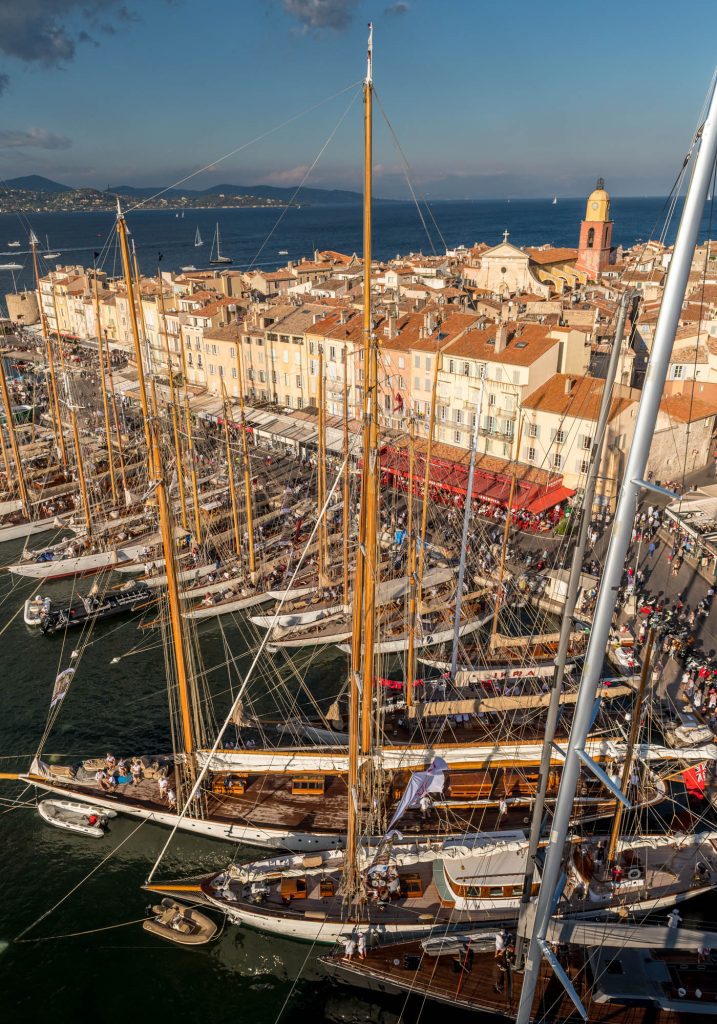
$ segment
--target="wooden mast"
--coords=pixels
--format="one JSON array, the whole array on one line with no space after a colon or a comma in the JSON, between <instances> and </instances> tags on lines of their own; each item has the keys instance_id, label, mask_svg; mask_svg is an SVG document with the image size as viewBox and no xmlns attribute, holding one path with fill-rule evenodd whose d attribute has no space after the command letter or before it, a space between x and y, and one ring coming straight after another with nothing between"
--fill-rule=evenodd
<instances>
[{"instance_id":1,"label":"wooden mast","mask_svg":"<svg viewBox=\"0 0 717 1024\"><path fill-rule=\"evenodd\" d=\"M373 716L374 662L378 537L378 353L377 340L373 331L371 294L372 274L372 33L371 29L367 80L365 84L365 148L363 309L366 428L364 467L366 504L365 509L363 612L363 653L361 731L361 752L367 756L371 748Z\"/></svg>"},{"instance_id":2,"label":"wooden mast","mask_svg":"<svg viewBox=\"0 0 717 1024\"><path fill-rule=\"evenodd\" d=\"M249 568L252 580L254 580L256 570L253 528L253 514L251 484L251 473L244 399L241 351L241 338L239 337L237 343L237 354L239 385L240 421L241 431L244 481L249 561Z\"/></svg>"},{"instance_id":3,"label":"wooden mast","mask_svg":"<svg viewBox=\"0 0 717 1024\"><path fill-rule=\"evenodd\" d=\"M501 605L502 593L502 587L504 576L507 545L512 516L512 509L517 477L518 456L522 437L523 422L521 417L518 433L516 456L514 461L506 516L499 571L498 585L496 591L494 606L494 613L491 628L491 643L494 642Z\"/></svg>"},{"instance_id":4,"label":"wooden mast","mask_svg":"<svg viewBox=\"0 0 717 1024\"><path fill-rule=\"evenodd\" d=\"M408 641L405 675L406 673L406 702L409 707L413 705L414 699L414 683L416 596L416 574L415 541L413 523L414 478L415 460L415 418L412 410L409 420L409 483L407 510L407 568L409 584Z\"/></svg>"},{"instance_id":5,"label":"wooden mast","mask_svg":"<svg viewBox=\"0 0 717 1024\"><path fill-rule=\"evenodd\" d=\"M237 557L241 559L241 538L236 497L233 456L231 449L229 431L228 412L229 412L225 382L223 375L221 379L224 420L224 430L226 454L234 533L235 537L235 545Z\"/></svg>"},{"instance_id":6,"label":"wooden mast","mask_svg":"<svg viewBox=\"0 0 717 1024\"><path fill-rule=\"evenodd\" d=\"M358 789L360 701L371 701L371 686L367 692L361 680L361 651L363 635L363 619L362 612L364 595L366 522L366 498L370 448L369 429L370 391L367 377L370 352L371 316L371 232L372 88L372 26L369 27L367 70L364 86L364 216L363 288L364 335L363 360L364 375L362 401L364 407L363 424L363 461L361 477L361 510L356 551L356 559L349 680L349 738L347 839L344 881L346 900L353 900L359 886L358 851L359 801ZM373 665L372 649L368 661Z\"/></svg>"},{"instance_id":7,"label":"wooden mast","mask_svg":"<svg viewBox=\"0 0 717 1024\"><path fill-rule=\"evenodd\" d=\"M326 457L325 434L325 410L324 359L323 346L319 344L318 355L319 359L318 394L318 432L317 493L318 537L318 575L319 587L323 587L327 581L327 537L325 507L326 497Z\"/></svg>"},{"instance_id":8,"label":"wooden mast","mask_svg":"<svg viewBox=\"0 0 717 1024\"><path fill-rule=\"evenodd\" d=\"M187 435L187 446L189 458L192 487L195 530L195 541L198 546L201 542L202 533L195 460L192 429L187 382L187 368L184 341L180 325L180 347L182 367L183 387L183 399L185 418L185 427Z\"/></svg>"},{"instance_id":9,"label":"wooden mast","mask_svg":"<svg viewBox=\"0 0 717 1024\"><path fill-rule=\"evenodd\" d=\"M650 673L651 657L655 638L653 629L650 629L646 646L644 651L639 684L633 708L620 785L623 794L628 794L633 758L633 754L637 741L641 723L641 711ZM604 863L607 871L614 863L624 808L621 800L615 800L615 808L610 837Z\"/></svg>"},{"instance_id":10,"label":"wooden mast","mask_svg":"<svg viewBox=\"0 0 717 1024\"><path fill-rule=\"evenodd\" d=\"M349 460L349 433L348 394L348 348L344 344L343 351L343 454L344 460L343 483L343 602L345 611L349 609L349 540L350 518L350 483Z\"/></svg>"},{"instance_id":11,"label":"wooden mast","mask_svg":"<svg viewBox=\"0 0 717 1024\"><path fill-rule=\"evenodd\" d=\"M158 295L160 330L164 338L169 382L172 425L180 503L182 528L187 531L187 513L181 441L178 418L172 361L166 324L166 317L163 294L161 273L158 269Z\"/></svg>"},{"instance_id":12,"label":"wooden mast","mask_svg":"<svg viewBox=\"0 0 717 1024\"><path fill-rule=\"evenodd\" d=\"M171 519L163 468L159 450L156 426L149 419L142 354L134 304L125 223L118 199L118 226L131 315L132 333L137 364L141 405L145 416L144 425L149 444L148 457L151 471L156 482L156 492L167 580L167 590L174 659L176 669L184 751L188 758L191 776L194 770L194 743L187 660L184 643L175 561Z\"/></svg>"},{"instance_id":13,"label":"wooden mast","mask_svg":"<svg viewBox=\"0 0 717 1024\"><path fill-rule=\"evenodd\" d=\"M117 203L117 226L126 288L130 322L133 340L138 373L138 382L149 468L151 476L153 470L157 468L153 466L154 452L150 427L150 415L148 406L140 338L136 310L134 302L134 291L132 279L131 266L125 219L118 198Z\"/></svg>"},{"instance_id":14,"label":"wooden mast","mask_svg":"<svg viewBox=\"0 0 717 1024\"><path fill-rule=\"evenodd\" d=\"M7 383L5 369L2 357L0 357L0 385L6 416L7 427L10 439L11 447L18 477L18 483L23 512L26 518L30 519L30 505L25 480L23 467L16 435L10 395ZM8 488L10 483L9 467L3 440L2 446L8 477Z\"/></svg>"},{"instance_id":15,"label":"wooden mast","mask_svg":"<svg viewBox=\"0 0 717 1024\"><path fill-rule=\"evenodd\" d=\"M78 475L88 536L92 536L92 518L87 488L79 433L78 429L76 413L74 405L69 405L74 442L76 451Z\"/></svg>"},{"instance_id":16,"label":"wooden mast","mask_svg":"<svg viewBox=\"0 0 717 1024\"><path fill-rule=\"evenodd\" d=\"M418 568L416 584L416 601L414 607L414 619L415 617L415 608L421 605L425 556L429 494L430 473L435 425L436 401L440 358L441 354L437 345L435 356L432 385L427 448L425 457L420 538L420 548L418 558Z\"/></svg>"},{"instance_id":17,"label":"wooden mast","mask_svg":"<svg viewBox=\"0 0 717 1024\"><path fill-rule=\"evenodd\" d=\"M106 347L106 362L108 375L108 379L115 431L117 438L120 469L125 497L126 502L128 490L128 483L124 459L124 455L121 426L117 406L116 396L114 390L113 373L111 359L107 337L103 340ZM100 348L102 348L103 343L100 337Z\"/></svg>"},{"instance_id":18,"label":"wooden mast","mask_svg":"<svg viewBox=\"0 0 717 1024\"><path fill-rule=\"evenodd\" d=\"M49 393L55 439L60 458L63 465L67 465L67 454L64 437L56 383L54 359L51 342L40 284L39 272L37 256L37 237L31 232L30 239L30 245L32 254L35 278L38 295L41 326L47 354L50 374L50 386ZM51 282L52 291L54 300L54 287Z\"/></svg>"},{"instance_id":19,"label":"wooden mast","mask_svg":"<svg viewBox=\"0 0 717 1024\"><path fill-rule=\"evenodd\" d=\"M97 275L97 270L95 266L93 277L93 285L95 313L96 319L101 388L102 392L104 420L105 424L106 444L108 459L108 467L110 478L112 501L115 507L118 503L118 499L114 465L114 457L111 434L108 402L107 395L107 387L105 379L105 371L104 356L101 333L99 295Z\"/></svg>"}]
</instances>

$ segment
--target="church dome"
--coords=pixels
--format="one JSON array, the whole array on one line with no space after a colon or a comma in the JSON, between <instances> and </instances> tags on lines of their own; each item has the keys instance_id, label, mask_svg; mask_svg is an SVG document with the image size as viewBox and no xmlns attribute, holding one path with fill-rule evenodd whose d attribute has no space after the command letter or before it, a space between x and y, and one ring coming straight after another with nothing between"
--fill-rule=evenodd
<instances>
[{"instance_id":1,"label":"church dome","mask_svg":"<svg viewBox=\"0 0 717 1024\"><path fill-rule=\"evenodd\" d=\"M597 181L595 190L588 196L585 221L608 221L610 218L610 197L604 186L604 180L600 177Z\"/></svg>"}]
</instances>

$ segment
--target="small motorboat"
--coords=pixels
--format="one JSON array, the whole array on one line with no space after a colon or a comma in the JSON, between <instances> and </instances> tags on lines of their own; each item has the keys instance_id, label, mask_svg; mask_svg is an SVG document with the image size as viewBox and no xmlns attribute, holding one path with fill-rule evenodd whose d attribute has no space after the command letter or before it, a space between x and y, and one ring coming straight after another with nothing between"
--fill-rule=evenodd
<instances>
[{"instance_id":1,"label":"small motorboat","mask_svg":"<svg viewBox=\"0 0 717 1024\"><path fill-rule=\"evenodd\" d=\"M161 903L151 907L153 916L143 922L143 930L170 941L183 945L200 945L208 943L216 934L217 926L214 921L194 908L185 907L169 898L163 898Z\"/></svg>"},{"instance_id":2,"label":"small motorboat","mask_svg":"<svg viewBox=\"0 0 717 1024\"><path fill-rule=\"evenodd\" d=\"M19 240L15 240L13 241L9 241L7 244L9 248L19 248L21 244Z\"/></svg>"},{"instance_id":3,"label":"small motorboat","mask_svg":"<svg viewBox=\"0 0 717 1024\"><path fill-rule=\"evenodd\" d=\"M36 595L27 599L24 606L24 620L25 624L31 627L37 627L41 626L43 617L49 615L51 608L51 599L40 595Z\"/></svg>"},{"instance_id":4,"label":"small motorboat","mask_svg":"<svg viewBox=\"0 0 717 1024\"><path fill-rule=\"evenodd\" d=\"M192 265L187 265L180 268L182 272L193 272L197 270L196 266Z\"/></svg>"},{"instance_id":5,"label":"small motorboat","mask_svg":"<svg viewBox=\"0 0 717 1024\"><path fill-rule=\"evenodd\" d=\"M288 250L284 249L278 251L278 255L282 256L284 255L288 255Z\"/></svg>"},{"instance_id":6,"label":"small motorboat","mask_svg":"<svg viewBox=\"0 0 717 1024\"><path fill-rule=\"evenodd\" d=\"M47 799L38 803L38 811L41 817L48 823L60 828L85 834L98 838L104 836L109 818L116 817L116 812L92 805L69 800Z\"/></svg>"}]
</instances>

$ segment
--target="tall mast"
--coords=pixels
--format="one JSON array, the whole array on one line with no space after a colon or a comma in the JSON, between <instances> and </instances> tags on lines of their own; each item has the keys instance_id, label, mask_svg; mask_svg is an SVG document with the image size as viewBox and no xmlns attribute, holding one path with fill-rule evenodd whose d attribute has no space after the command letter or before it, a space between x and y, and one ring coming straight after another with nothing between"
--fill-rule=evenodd
<instances>
[{"instance_id":1,"label":"tall mast","mask_svg":"<svg viewBox=\"0 0 717 1024\"><path fill-rule=\"evenodd\" d=\"M509 493L500 562L498 584L495 595L493 616L490 639L492 643L495 637L502 600L502 588L504 577L507 546L512 516L513 503L517 479L518 455L521 443L523 422L521 417L518 432L516 458L513 462L513 468Z\"/></svg>"},{"instance_id":2,"label":"tall mast","mask_svg":"<svg viewBox=\"0 0 717 1024\"><path fill-rule=\"evenodd\" d=\"M642 491L666 492L644 478L657 419L703 211L717 154L717 90L713 87L707 116L695 145L699 148L684 206L666 282L641 398L633 440L627 460L596 608L557 799L528 953L516 1024L528 1024L540 969L540 957L551 953L545 940L562 868L564 848L577 787L581 764L600 772L583 750L593 718L596 696L618 591L630 542L636 508ZM573 991L570 998L580 1001Z\"/></svg>"},{"instance_id":3,"label":"tall mast","mask_svg":"<svg viewBox=\"0 0 717 1024\"><path fill-rule=\"evenodd\" d=\"M256 570L253 528L253 513L251 483L251 470L249 454L243 388L241 345L241 338L239 336L237 346L240 417L244 483L249 559L249 570L253 581Z\"/></svg>"},{"instance_id":4,"label":"tall mast","mask_svg":"<svg viewBox=\"0 0 717 1024\"><path fill-rule=\"evenodd\" d=\"M0 357L0 387L2 391L2 397L6 415L6 420L13 456L18 478L18 482L23 512L26 518L30 518L30 505L25 480L23 467L16 435L11 400L7 383L5 369L2 357ZM6 471L8 475L8 489L10 486L9 466L6 461ZM4 442L2 442L3 455L6 459Z\"/></svg>"},{"instance_id":5,"label":"tall mast","mask_svg":"<svg viewBox=\"0 0 717 1024\"><path fill-rule=\"evenodd\" d=\"M57 389L53 351L40 285L37 251L38 240L32 231L30 241L39 306L41 326L48 359L48 366L50 374L50 386L49 393L51 412L57 448L63 465L67 465L67 456ZM54 301L54 285L50 282L53 289L53 303Z\"/></svg>"},{"instance_id":6,"label":"tall mast","mask_svg":"<svg viewBox=\"0 0 717 1024\"><path fill-rule=\"evenodd\" d=\"M349 541L350 519L350 478L349 455L349 425L348 402L348 347L344 344L343 353L343 447L344 466L343 473L343 601L345 611L349 609Z\"/></svg>"},{"instance_id":7,"label":"tall mast","mask_svg":"<svg viewBox=\"0 0 717 1024\"><path fill-rule=\"evenodd\" d=\"M132 279L130 256L128 247L126 223L118 197L117 202L117 224L129 311L129 315L138 373L138 382L144 429L148 463L151 475L153 468L154 449L151 436L150 423L150 416L147 398L140 337L134 298L134 291Z\"/></svg>"},{"instance_id":8,"label":"tall mast","mask_svg":"<svg viewBox=\"0 0 717 1024\"><path fill-rule=\"evenodd\" d=\"M325 408L324 357L323 346L319 343L318 412L318 434L317 493L318 533L318 578L320 587L324 586L327 581L327 535L325 509L326 495L326 448L325 425Z\"/></svg>"},{"instance_id":9,"label":"tall mast","mask_svg":"<svg viewBox=\"0 0 717 1024\"><path fill-rule=\"evenodd\" d=\"M370 441L369 437L371 397L368 366L371 350L371 217L372 155L372 25L369 25L367 72L364 85L364 220L363 327L364 331L363 364L364 375L362 399L364 408L363 423L363 461L361 477L361 507L356 554L356 568L354 589L350 669L349 678L349 722L348 809L345 884L346 898L350 900L358 889L358 835L359 801L358 786L360 701L372 701L372 686L367 690L360 676L363 632L362 610L364 597L366 536L366 500L369 472ZM373 665L373 652L371 648L369 660Z\"/></svg>"},{"instance_id":10,"label":"tall mast","mask_svg":"<svg viewBox=\"0 0 717 1024\"><path fill-rule=\"evenodd\" d=\"M439 346L436 347L435 362L433 372L430 413L429 418L428 439L425 458L420 539L418 566L417 595L420 603L425 557L425 551L429 497L430 473L435 425L435 421L440 354Z\"/></svg>"},{"instance_id":11,"label":"tall mast","mask_svg":"<svg viewBox=\"0 0 717 1024\"><path fill-rule=\"evenodd\" d=\"M414 666L415 656L416 583L416 551L415 534L413 520L415 453L415 417L412 410L409 420L409 464L407 518L407 571L409 586L408 631L408 642L405 673L406 677L406 702L408 707L413 706L415 670Z\"/></svg>"},{"instance_id":12,"label":"tall mast","mask_svg":"<svg viewBox=\"0 0 717 1024\"><path fill-rule=\"evenodd\" d=\"M534 802L516 942L516 961L520 966L525 946L524 926L531 903L536 857L543 827L544 806L550 774L554 739L559 717L567 659L589 530L596 486L601 467L613 394L614 384L622 346L628 309L632 296L632 292L626 292L622 298L596 425L589 467L585 483L580 510L573 513L579 517L578 537L573 553L568 580L555 665L545 726L545 741L542 753L538 785Z\"/></svg>"},{"instance_id":13,"label":"tall mast","mask_svg":"<svg viewBox=\"0 0 717 1024\"><path fill-rule=\"evenodd\" d=\"M484 377L481 376L475 416L476 420L471 442L469 468L463 522L460 561L457 582L453 640L451 659L451 681L456 679L460 630L460 620L464 578L466 565L466 556L472 505L473 486L476 456L480 426L480 419L484 390Z\"/></svg>"},{"instance_id":14,"label":"tall mast","mask_svg":"<svg viewBox=\"0 0 717 1024\"><path fill-rule=\"evenodd\" d=\"M364 547L365 551L363 599L363 651L361 737L361 751L365 756L370 752L373 716L374 664L374 644L376 613L377 554L378 548L377 530L378 468L378 363L377 340L373 331L371 292L372 232L372 30L370 27L367 72L367 77L364 88L365 112L365 146L363 311L366 427L364 471L366 503Z\"/></svg>"},{"instance_id":15,"label":"tall mast","mask_svg":"<svg viewBox=\"0 0 717 1024\"><path fill-rule=\"evenodd\" d=\"M106 361L110 394L110 398L113 414L113 419L118 446L118 454L120 466L120 471L126 498L128 490L128 483L124 459L124 455L121 426L114 387L112 365L108 339L105 335L104 343L106 346ZM103 346L103 342L101 337L99 338L100 350Z\"/></svg>"},{"instance_id":16,"label":"tall mast","mask_svg":"<svg viewBox=\"0 0 717 1024\"><path fill-rule=\"evenodd\" d=\"M88 536L92 536L92 518L88 492L87 489L81 445L77 422L76 412L74 404L70 404L69 408L74 441L76 453L78 475Z\"/></svg>"},{"instance_id":17,"label":"tall mast","mask_svg":"<svg viewBox=\"0 0 717 1024\"><path fill-rule=\"evenodd\" d=\"M158 298L160 329L164 339L170 392L171 413L180 503L182 528L186 531L188 521L187 516L183 460L174 382L174 377L172 361L166 324L166 316L164 303L161 273L158 269Z\"/></svg>"},{"instance_id":18,"label":"tall mast","mask_svg":"<svg viewBox=\"0 0 717 1024\"><path fill-rule=\"evenodd\" d=\"M223 375L221 379L224 421L225 446L227 463L233 526L235 538L236 557L241 558L241 535L239 525L234 472L234 465L230 442L228 416L229 412L225 382Z\"/></svg>"},{"instance_id":19,"label":"tall mast","mask_svg":"<svg viewBox=\"0 0 717 1024\"><path fill-rule=\"evenodd\" d=\"M185 419L185 427L187 435L187 444L189 459L192 488L195 529L195 541L198 546L201 542L202 536L196 469L190 408L189 403L187 369L184 339L180 328L180 347L182 367L183 387L183 396Z\"/></svg>"},{"instance_id":20,"label":"tall mast","mask_svg":"<svg viewBox=\"0 0 717 1024\"><path fill-rule=\"evenodd\" d=\"M632 771L633 756L641 725L641 710L650 675L651 659L655 639L654 630L650 628L646 646L642 655L642 666L639 685L636 693L626 748L620 785L622 793L627 795L629 791L629 784ZM623 802L617 798L610 837L605 858L605 867L609 868L614 861L619 837L624 807Z\"/></svg>"},{"instance_id":21,"label":"tall mast","mask_svg":"<svg viewBox=\"0 0 717 1024\"><path fill-rule=\"evenodd\" d=\"M97 275L97 269L95 265L93 277L93 285L95 313L97 328L98 349L100 369L100 380L102 393L108 463L113 506L117 506L118 500L114 464L114 457L111 434L105 370L104 356L101 333L99 295Z\"/></svg>"}]
</instances>

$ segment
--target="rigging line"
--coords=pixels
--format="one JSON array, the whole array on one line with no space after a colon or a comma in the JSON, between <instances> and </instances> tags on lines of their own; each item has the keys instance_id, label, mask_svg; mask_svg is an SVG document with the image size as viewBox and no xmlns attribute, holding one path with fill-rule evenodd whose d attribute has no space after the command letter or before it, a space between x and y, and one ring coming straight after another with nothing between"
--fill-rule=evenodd
<instances>
[{"instance_id":1,"label":"rigging line","mask_svg":"<svg viewBox=\"0 0 717 1024\"><path fill-rule=\"evenodd\" d=\"M12 942L19 942L28 933L49 916L72 895L113 856L150 819L146 818L140 821L137 826L94 867L56 903L17 935Z\"/></svg>"},{"instance_id":2,"label":"rigging line","mask_svg":"<svg viewBox=\"0 0 717 1024\"><path fill-rule=\"evenodd\" d=\"M205 165L154 194L142 200L125 211L129 213L160 197L169 191L199 175L205 171L212 169L218 164L268 137L297 120L363 83L357 81L313 104L250 140L240 145L231 151Z\"/></svg>"},{"instance_id":3,"label":"rigging line","mask_svg":"<svg viewBox=\"0 0 717 1024\"><path fill-rule=\"evenodd\" d=\"M142 918L111 925L80 931L51 936L26 939L14 939L15 943L22 944L39 943L89 935L130 926L144 922L148 918L144 915Z\"/></svg>"},{"instance_id":4,"label":"rigging line","mask_svg":"<svg viewBox=\"0 0 717 1024\"><path fill-rule=\"evenodd\" d=\"M304 174L299 184L294 191L288 203L282 210L275 222L257 251L255 259L259 257L291 207L295 199L335 136L353 106L361 91L356 89L350 101L313 161ZM251 270L256 260L252 260L247 269Z\"/></svg>"},{"instance_id":5,"label":"rigging line","mask_svg":"<svg viewBox=\"0 0 717 1024\"><path fill-rule=\"evenodd\" d=\"M256 666L268 642L270 633L267 631L238 690L237 695L224 721L222 728L218 733L211 750L180 812L177 817L177 821L153 866L146 882L150 882L173 838L181 822L185 816L209 768L211 758L215 755L221 741L223 734L228 727ZM306 552L312 543L321 519L325 514L341 476L340 472L336 478L320 514L317 518L309 538L288 584L290 588L303 564ZM279 602L274 613L274 622L286 600L285 595Z\"/></svg>"},{"instance_id":6,"label":"rigging line","mask_svg":"<svg viewBox=\"0 0 717 1024\"><path fill-rule=\"evenodd\" d=\"M379 108L404 165L404 175L412 196L425 232L434 254L436 254L434 242L426 224L410 175L411 168L393 127L386 113L378 93L374 87L374 94L378 102ZM424 203L445 250L449 249L426 198L422 197Z\"/></svg>"}]
</instances>

